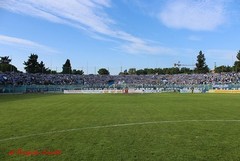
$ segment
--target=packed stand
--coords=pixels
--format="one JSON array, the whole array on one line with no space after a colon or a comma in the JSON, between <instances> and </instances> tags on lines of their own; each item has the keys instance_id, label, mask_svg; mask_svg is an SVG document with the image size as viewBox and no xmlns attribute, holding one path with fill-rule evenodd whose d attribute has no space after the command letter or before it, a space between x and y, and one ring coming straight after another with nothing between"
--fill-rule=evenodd
<instances>
[{"instance_id":1,"label":"packed stand","mask_svg":"<svg viewBox=\"0 0 240 161\"><path fill-rule=\"evenodd\" d=\"M61 74L40 74L18 73L0 73L0 85L12 85L16 86L27 85L82 85L92 87L99 87L109 85L116 85L116 86L125 84L130 85L191 85L212 84L236 84L240 83L240 73L220 73L198 74L186 74L164 75L103 75L83 75Z\"/></svg>"}]
</instances>

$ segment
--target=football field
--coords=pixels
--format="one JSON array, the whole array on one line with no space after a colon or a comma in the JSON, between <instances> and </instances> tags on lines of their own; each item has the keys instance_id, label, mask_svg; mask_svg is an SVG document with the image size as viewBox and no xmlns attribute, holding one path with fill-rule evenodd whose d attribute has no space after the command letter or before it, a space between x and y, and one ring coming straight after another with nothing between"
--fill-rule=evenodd
<instances>
[{"instance_id":1,"label":"football field","mask_svg":"<svg viewBox=\"0 0 240 161\"><path fill-rule=\"evenodd\" d=\"M168 161L183 161L204 160L219 161L223 160L232 161L240 160L240 94L68 94L24 94L22 95L0 95L0 160L55 160L59 161L64 160L69 161L84 160L88 161L92 160L111 161L145 161L150 160L155 161L159 160Z\"/></svg>"}]
</instances>

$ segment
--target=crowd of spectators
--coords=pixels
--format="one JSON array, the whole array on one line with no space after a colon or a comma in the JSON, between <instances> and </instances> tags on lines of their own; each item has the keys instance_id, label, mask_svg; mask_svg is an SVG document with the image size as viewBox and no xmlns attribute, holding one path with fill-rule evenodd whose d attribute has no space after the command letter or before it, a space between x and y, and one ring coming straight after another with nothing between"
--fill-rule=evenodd
<instances>
[{"instance_id":1,"label":"crowd of spectators","mask_svg":"<svg viewBox=\"0 0 240 161\"><path fill-rule=\"evenodd\" d=\"M219 73L197 74L186 74L164 75L91 75L93 74L87 75L59 74L41 74L19 73L0 73L0 85L12 85L16 86L27 85L84 85L89 86L93 85L97 86L112 85L120 85L124 84L131 85L138 85L142 84L149 85L166 85L164 84L172 85L170 84L177 85L189 85L212 84L234 84L240 83L240 73Z\"/></svg>"}]
</instances>

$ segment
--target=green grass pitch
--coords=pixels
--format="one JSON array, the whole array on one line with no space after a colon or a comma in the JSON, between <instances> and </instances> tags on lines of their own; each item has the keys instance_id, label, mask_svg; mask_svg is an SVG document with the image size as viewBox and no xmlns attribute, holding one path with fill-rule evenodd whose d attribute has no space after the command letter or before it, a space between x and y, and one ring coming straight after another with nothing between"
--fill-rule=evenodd
<instances>
[{"instance_id":1,"label":"green grass pitch","mask_svg":"<svg viewBox=\"0 0 240 161\"><path fill-rule=\"evenodd\" d=\"M125 161L170 160L174 161L213 160L219 161L223 160L232 161L240 160L240 94L94 94L72 94L68 95L60 94L28 94L26 95L0 95L0 160L55 160L59 161L63 160L70 161L80 160ZM57 149L61 153L54 153Z\"/></svg>"}]
</instances>

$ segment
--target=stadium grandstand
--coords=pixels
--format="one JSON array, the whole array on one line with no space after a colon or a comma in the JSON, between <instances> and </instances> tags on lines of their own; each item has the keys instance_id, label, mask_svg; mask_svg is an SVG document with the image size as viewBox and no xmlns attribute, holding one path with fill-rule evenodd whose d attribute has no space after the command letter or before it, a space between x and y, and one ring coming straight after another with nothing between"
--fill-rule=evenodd
<instances>
[{"instance_id":1,"label":"stadium grandstand","mask_svg":"<svg viewBox=\"0 0 240 161\"><path fill-rule=\"evenodd\" d=\"M117 89L119 90L127 88L134 89L140 89L144 91L150 90L153 92L183 92L187 90L184 89L188 89L187 91L191 91L191 89L198 89L198 92L204 93L210 90L215 89L232 89L236 90L240 89L240 73L219 73L197 74L193 74L153 75L92 75L94 74L86 75L62 74L41 74L19 73L9 72L7 73L0 73L0 93L27 93L38 92L47 93L53 92L60 93L66 90L81 90L85 89L89 90L94 89Z\"/></svg>"}]
</instances>

